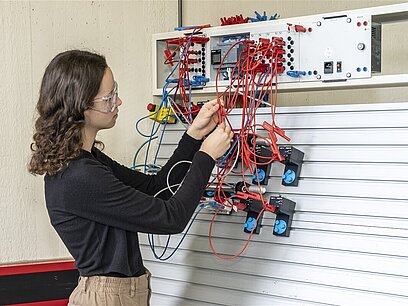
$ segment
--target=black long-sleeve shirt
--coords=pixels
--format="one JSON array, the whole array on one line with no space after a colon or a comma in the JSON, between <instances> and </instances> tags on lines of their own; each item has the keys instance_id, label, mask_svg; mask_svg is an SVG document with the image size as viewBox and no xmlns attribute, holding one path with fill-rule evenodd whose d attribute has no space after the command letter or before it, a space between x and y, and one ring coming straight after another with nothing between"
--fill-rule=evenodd
<instances>
[{"instance_id":1,"label":"black long-sleeve shirt","mask_svg":"<svg viewBox=\"0 0 408 306\"><path fill-rule=\"evenodd\" d=\"M185 133L169 161L156 175L147 175L127 168L119 164L100 151L95 149L90 152L84 150L79 159L71 161L66 169L53 176L45 176L45 193L46 203L51 223L75 260L75 264L82 276L107 275L140 276L145 272L139 247L138 232L160 234L172 234L181 232L187 224L199 202L209 178L214 164L213 159L205 153L198 150L201 143ZM170 184L180 183L186 173L184 181L175 195L167 198L152 197L156 193L167 186L166 180L167 174L172 166L180 160L192 160L191 166L186 164L177 165L170 175Z\"/></svg>"}]
</instances>

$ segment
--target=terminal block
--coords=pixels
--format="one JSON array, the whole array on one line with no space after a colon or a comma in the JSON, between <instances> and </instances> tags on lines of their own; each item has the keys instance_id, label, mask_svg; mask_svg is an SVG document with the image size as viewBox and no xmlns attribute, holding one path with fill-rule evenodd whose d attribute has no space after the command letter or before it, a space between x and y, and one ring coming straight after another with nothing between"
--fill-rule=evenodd
<instances>
[{"instance_id":1,"label":"terminal block","mask_svg":"<svg viewBox=\"0 0 408 306\"><path fill-rule=\"evenodd\" d=\"M207 189L206 191L205 189L203 196L201 200L203 203L203 201L208 204L206 207L209 210L214 212L217 211L217 214L224 214L230 215L232 212L232 206L229 206L218 203L214 198L215 191L212 189ZM224 193L226 197L230 197L234 194L230 192L224 192Z\"/></svg>"},{"instance_id":2,"label":"terminal block","mask_svg":"<svg viewBox=\"0 0 408 306\"><path fill-rule=\"evenodd\" d=\"M269 202L269 204L276 207L276 218L273 233L273 235L278 236L283 236L288 237L290 233L291 223L292 225L293 216L296 204L295 202L288 199L280 196L275 196L277 197L271 196Z\"/></svg>"},{"instance_id":3,"label":"terminal block","mask_svg":"<svg viewBox=\"0 0 408 306\"><path fill-rule=\"evenodd\" d=\"M258 165L257 168L257 173L254 173L253 176L252 183L254 184L267 185L271 169L271 167L272 163L270 162L272 158L273 153L272 152L269 148L261 145L256 145L255 150L257 156L263 156L261 157L257 157L257 162L262 164L263 162L263 165Z\"/></svg>"},{"instance_id":4,"label":"terminal block","mask_svg":"<svg viewBox=\"0 0 408 306\"><path fill-rule=\"evenodd\" d=\"M263 211L259 217L260 212L263 210L263 205L262 201L252 199L247 201L248 205L246 209L247 213L246 222L245 220L244 228L244 232L249 233L253 232L255 234L259 234L260 232L263 215Z\"/></svg>"},{"instance_id":5,"label":"terminal block","mask_svg":"<svg viewBox=\"0 0 408 306\"><path fill-rule=\"evenodd\" d=\"M303 163L304 153L292 146L279 146L280 153L284 158L282 162L285 166L284 173L282 177L282 185L289 186L298 186L299 179L301 168Z\"/></svg>"},{"instance_id":6,"label":"terminal block","mask_svg":"<svg viewBox=\"0 0 408 306\"><path fill-rule=\"evenodd\" d=\"M206 201L208 205L207 204L206 209L211 211L213 212L217 212L217 214L226 215L230 215L232 212L232 206L226 206L214 201Z\"/></svg>"},{"instance_id":7,"label":"terminal block","mask_svg":"<svg viewBox=\"0 0 408 306\"><path fill-rule=\"evenodd\" d=\"M147 104L147 109L149 112L149 118L158 122L161 123L175 124L177 120L175 115L171 108L169 107L161 107L159 110L157 105L152 103Z\"/></svg>"}]
</instances>

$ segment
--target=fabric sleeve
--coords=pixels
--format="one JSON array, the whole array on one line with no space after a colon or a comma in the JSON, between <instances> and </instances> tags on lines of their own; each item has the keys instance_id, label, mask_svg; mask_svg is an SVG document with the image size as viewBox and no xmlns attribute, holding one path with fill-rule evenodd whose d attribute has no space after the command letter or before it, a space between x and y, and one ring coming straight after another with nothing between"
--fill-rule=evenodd
<instances>
[{"instance_id":1,"label":"fabric sleeve","mask_svg":"<svg viewBox=\"0 0 408 306\"><path fill-rule=\"evenodd\" d=\"M210 176L215 163L212 157L200 151L195 154L190 168L183 183L174 196L167 200L154 197L129 186L116 177L109 168L91 159L85 159L84 164L64 174L67 181L63 193L64 207L67 211L78 216L97 222L129 231L159 234L173 234L181 232L189 221L199 202Z\"/></svg>"},{"instance_id":2,"label":"fabric sleeve","mask_svg":"<svg viewBox=\"0 0 408 306\"><path fill-rule=\"evenodd\" d=\"M96 150L97 159L112 169L114 175L125 184L137 189L149 195L153 195L167 186L167 175L172 166L182 160L191 161L196 153L200 148L202 141L194 139L185 132L179 142L177 147L168 161L156 175L148 175L128 168L118 163L100 151ZM181 163L172 170L169 180L170 185L177 184L181 182L190 166L188 163ZM159 194L160 198L168 199L171 195L169 191Z\"/></svg>"}]
</instances>

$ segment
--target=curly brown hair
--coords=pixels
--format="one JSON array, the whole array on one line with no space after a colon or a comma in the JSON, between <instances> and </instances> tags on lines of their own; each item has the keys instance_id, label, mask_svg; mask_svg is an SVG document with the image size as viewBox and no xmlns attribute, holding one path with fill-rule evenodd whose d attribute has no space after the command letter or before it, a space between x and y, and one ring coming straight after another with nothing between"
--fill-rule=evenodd
<instances>
[{"instance_id":1,"label":"curly brown hair","mask_svg":"<svg viewBox=\"0 0 408 306\"><path fill-rule=\"evenodd\" d=\"M35 129L31 146L32 155L28 167L28 171L33 174L45 175L54 175L67 167L69 162L79 157L83 145L82 134L82 129L84 125L84 111L92 105L92 101L98 92L105 70L108 66L105 57L91 52L79 50L70 50L59 54L53 58L45 70L40 89L38 102L36 108L39 116L35 123Z\"/></svg>"}]
</instances>

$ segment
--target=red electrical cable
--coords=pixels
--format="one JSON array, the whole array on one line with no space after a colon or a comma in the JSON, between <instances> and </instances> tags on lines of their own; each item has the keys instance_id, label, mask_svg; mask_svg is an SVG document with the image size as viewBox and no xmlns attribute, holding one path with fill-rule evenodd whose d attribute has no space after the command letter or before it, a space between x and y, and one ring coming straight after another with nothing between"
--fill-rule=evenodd
<instances>
[{"instance_id":1,"label":"red electrical cable","mask_svg":"<svg viewBox=\"0 0 408 306\"><path fill-rule=\"evenodd\" d=\"M215 256L221 259L227 260L231 260L234 259L242 254L246 249L253 235L256 226L254 226L250 233L246 242L239 252L231 256L227 256L219 254L215 249L212 242L212 233L214 221L220 209L217 209L212 218L209 229L209 236L208 234L209 244L211 249ZM258 215L256 219L257 224L260 218L260 217L265 210L265 208L263 208Z\"/></svg>"},{"instance_id":2,"label":"red electrical cable","mask_svg":"<svg viewBox=\"0 0 408 306\"><path fill-rule=\"evenodd\" d=\"M233 197L227 197L222 188L227 171L231 171L238 153L241 158L241 170L232 172L241 176L246 188L245 175L247 168L259 182L257 167L269 164L281 158L277 144L277 135L289 140L282 129L277 126L275 119L278 89L277 75L285 70L282 64L285 60L282 56L285 52L283 48L285 44L281 38L275 37L271 39L260 39L258 43L250 40L241 40L231 45L222 59L216 75L215 81L217 100L224 99L225 108L221 107L218 113L219 122L225 121L231 126L227 116L231 113L232 109L238 107L238 100L240 96L242 110L241 127L233 130L236 138L240 142L239 149L234 148L229 157L225 159L223 168L218 168L215 180L217 181L214 199L222 205L228 206ZM244 50L238 55L238 61L229 72L230 83L223 92L219 92L218 82L224 61L233 48L239 44L245 44ZM267 94L269 94L271 113L271 122L256 123L256 117L257 110L262 105ZM210 247L216 256L225 259L233 259L240 255L246 248L253 234L253 230L250 234L246 243L238 253L232 256L223 256L217 253L212 244L213 224L219 209L214 214L210 224L209 237ZM272 152L272 156L263 156L255 152L257 138L263 139ZM262 212L267 211L274 212L277 208L270 205L262 197L262 189L258 182L258 193L248 193L262 200L263 204ZM268 138L256 132L261 129L266 130ZM232 204L239 209L244 209L247 205L240 205Z\"/></svg>"},{"instance_id":3,"label":"red electrical cable","mask_svg":"<svg viewBox=\"0 0 408 306\"><path fill-rule=\"evenodd\" d=\"M235 141L239 141L231 151L228 157L224 158L222 166L218 161L216 175L207 186L215 184L214 200L224 206L242 210L246 208L246 204L237 204L232 200L240 196L232 196L223 190L226 177L230 172L240 175L246 189L245 176L247 169L259 182L258 171L258 166L266 165L282 159L277 144L277 135L289 140L283 130L279 128L275 122L278 89L277 84L278 74L284 71L282 63L286 60L281 56L285 53L283 47L285 43L281 38L275 37L270 39L262 38L257 42L248 39L236 41L230 47L224 55L217 70L215 81L217 99L220 106L218 113L218 121L231 125L228 116L234 108L242 107L241 127L233 129L235 136ZM180 98L180 104L175 104L175 111L179 114L184 116L189 123L194 112L189 103L190 78L189 74L190 64L194 64L196 59L189 57L198 54L193 50L189 50L191 43L204 43L208 41L206 37L195 36L196 30L189 36L183 37L166 41L165 63L172 65L174 54L185 51L185 56L179 60L179 76L176 90L174 94L174 102L178 94ZM229 84L223 92L219 92L218 84L225 60L231 51L240 44L244 45L243 51L239 54L238 59L233 67L227 69ZM212 236L214 220L219 212L219 208L214 214L210 224L209 237L210 246L215 255L224 259L233 259L243 253L252 237L254 228L251 232L246 243L238 253L232 256L223 256L217 253L212 244ZM263 105L268 93L271 111L271 122L257 123L256 112ZM257 223L263 211L275 212L275 207L270 205L262 197L262 189L258 182L258 193L252 192L246 195L253 198L262 199L263 209L256 219ZM273 156L263 156L255 152L257 139L262 139L270 148ZM241 170L233 171L238 155L241 159ZM257 130L266 130L269 138L258 134ZM170 45L175 45L174 49L170 50ZM221 104L222 98L224 102L224 108Z\"/></svg>"}]
</instances>

